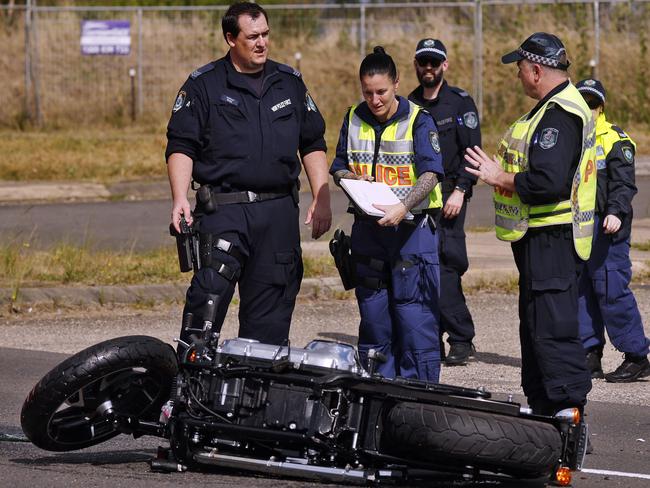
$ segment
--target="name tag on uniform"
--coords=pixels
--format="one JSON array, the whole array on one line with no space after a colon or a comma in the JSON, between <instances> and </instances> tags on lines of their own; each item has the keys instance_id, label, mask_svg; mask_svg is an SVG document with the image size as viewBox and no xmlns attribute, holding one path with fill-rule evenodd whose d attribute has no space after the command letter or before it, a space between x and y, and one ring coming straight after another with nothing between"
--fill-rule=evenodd
<instances>
[{"instance_id":1,"label":"name tag on uniform","mask_svg":"<svg viewBox=\"0 0 650 488\"><path fill-rule=\"evenodd\" d=\"M440 127L441 126L446 125L452 122L453 122L453 117L447 117L447 118L439 120L436 121L436 126Z\"/></svg>"},{"instance_id":2,"label":"name tag on uniform","mask_svg":"<svg viewBox=\"0 0 650 488\"><path fill-rule=\"evenodd\" d=\"M291 99L287 99L283 101L282 101L271 107L272 112L276 112L281 109L290 105L291 105Z\"/></svg>"},{"instance_id":3,"label":"name tag on uniform","mask_svg":"<svg viewBox=\"0 0 650 488\"><path fill-rule=\"evenodd\" d=\"M229 104L235 106L239 106L240 102L237 100L231 97L224 94L225 95L221 95L220 99L221 101Z\"/></svg>"}]
</instances>

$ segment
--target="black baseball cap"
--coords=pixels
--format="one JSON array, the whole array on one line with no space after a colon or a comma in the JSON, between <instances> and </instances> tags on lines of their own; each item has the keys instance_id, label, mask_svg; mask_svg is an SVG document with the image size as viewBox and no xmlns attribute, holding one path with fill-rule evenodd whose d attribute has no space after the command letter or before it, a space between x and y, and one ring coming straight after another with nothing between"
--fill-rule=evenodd
<instances>
[{"instance_id":1,"label":"black baseball cap","mask_svg":"<svg viewBox=\"0 0 650 488\"><path fill-rule=\"evenodd\" d=\"M447 60L447 50L442 41L431 38L426 38L419 41L416 47L415 56L416 59L423 58L434 58L443 61Z\"/></svg>"},{"instance_id":2,"label":"black baseball cap","mask_svg":"<svg viewBox=\"0 0 650 488\"><path fill-rule=\"evenodd\" d=\"M594 96L600 100L604 104L605 102L606 92L604 87L600 81L595 79L585 79L577 83L576 87L581 94L588 94Z\"/></svg>"},{"instance_id":3,"label":"black baseball cap","mask_svg":"<svg viewBox=\"0 0 650 488\"><path fill-rule=\"evenodd\" d=\"M519 61L525 59L535 63L563 70L567 70L570 64L567 58L567 52L561 40L555 35L543 32L537 32L526 39L519 48L503 56L501 60L503 64L507 64Z\"/></svg>"}]
</instances>

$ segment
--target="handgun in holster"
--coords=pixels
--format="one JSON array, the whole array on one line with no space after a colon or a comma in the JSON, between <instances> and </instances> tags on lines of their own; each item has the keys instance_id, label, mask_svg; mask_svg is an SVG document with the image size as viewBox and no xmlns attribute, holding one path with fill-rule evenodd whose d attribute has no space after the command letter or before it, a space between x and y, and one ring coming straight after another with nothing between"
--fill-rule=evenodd
<instances>
[{"instance_id":1,"label":"handgun in holster","mask_svg":"<svg viewBox=\"0 0 650 488\"><path fill-rule=\"evenodd\" d=\"M345 290L349 290L356 287L356 277L354 264L351 253L350 242L350 237L346 235L341 229L337 229L334 234L334 237L330 240L329 245L330 252L334 258L335 264L338 270Z\"/></svg>"},{"instance_id":2,"label":"handgun in holster","mask_svg":"<svg viewBox=\"0 0 650 488\"><path fill-rule=\"evenodd\" d=\"M181 272L197 271L200 269L199 254L199 241L191 226L187 224L184 216L181 216L180 225L180 233L176 229L172 223L169 227L169 232L176 240L180 269Z\"/></svg>"}]
</instances>

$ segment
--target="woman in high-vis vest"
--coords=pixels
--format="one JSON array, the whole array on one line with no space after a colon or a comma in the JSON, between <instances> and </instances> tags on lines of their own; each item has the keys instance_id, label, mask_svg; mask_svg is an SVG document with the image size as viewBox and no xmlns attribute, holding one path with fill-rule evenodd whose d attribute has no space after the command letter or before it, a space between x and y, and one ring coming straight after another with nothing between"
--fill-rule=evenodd
<instances>
[{"instance_id":1,"label":"woman in high-vis vest","mask_svg":"<svg viewBox=\"0 0 650 488\"><path fill-rule=\"evenodd\" d=\"M468 149L466 159L476 167L468 170L495 188L496 233L498 238L512 243L513 254L519 273L519 309L522 368L522 388L534 413L552 415L566 408L583 408L592 384L578 330L578 278L584 261L591 253L596 186L594 121L590 110L569 78L567 53L560 39L549 33L534 33L518 49L502 57L503 64L517 62L519 79L526 94L537 101L536 106L512 124L500 143L497 158L491 159L480 148Z\"/></svg>"},{"instance_id":2,"label":"woman in high-vis vest","mask_svg":"<svg viewBox=\"0 0 650 488\"><path fill-rule=\"evenodd\" d=\"M633 382L650 375L650 364L648 360L650 341L645 335L643 323L635 297L629 286L632 274L632 267L630 259L630 238L632 222L632 200L637 191L634 166L635 144L623 130L607 121L604 110L605 100L605 90L600 80L588 79L579 82L576 86L593 112L596 123L596 144L597 188L595 230L592 252L580 281L580 335L587 354L587 363L593 378L604 378L610 382ZM625 359L615 371L604 375L601 363L605 341L605 329L614 348L625 354Z\"/></svg>"},{"instance_id":3,"label":"woman in high-vis vest","mask_svg":"<svg viewBox=\"0 0 650 488\"><path fill-rule=\"evenodd\" d=\"M383 354L387 360L378 362L376 370L388 379L398 376L438 382L440 370L439 318L439 269L437 237L431 214L443 204L438 182L444 176L437 130L430 114L396 93L399 84L396 66L381 46L376 48L361 63L359 74L364 101L351 107L344 117L335 158L330 169L336 183L343 179L358 179L385 183L402 202L392 205L374 205L385 214L379 219L356 212L351 235L351 247L356 285L355 291L360 311L359 352L364 363L371 349ZM409 211L415 216L412 220L404 220Z\"/></svg>"}]
</instances>

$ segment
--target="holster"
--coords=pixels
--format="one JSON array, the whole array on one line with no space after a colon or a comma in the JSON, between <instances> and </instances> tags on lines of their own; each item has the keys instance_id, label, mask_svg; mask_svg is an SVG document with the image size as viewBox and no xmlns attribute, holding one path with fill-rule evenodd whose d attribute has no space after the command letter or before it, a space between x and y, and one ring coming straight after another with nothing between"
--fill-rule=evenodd
<instances>
[{"instance_id":1,"label":"holster","mask_svg":"<svg viewBox=\"0 0 650 488\"><path fill-rule=\"evenodd\" d=\"M334 234L334 237L330 240L329 245L330 252L333 257L343 285L345 290L349 290L356 287L356 279L353 260L351 254L350 241L350 237L345 235L345 234L341 229L337 229Z\"/></svg>"},{"instance_id":2,"label":"holster","mask_svg":"<svg viewBox=\"0 0 650 488\"><path fill-rule=\"evenodd\" d=\"M179 262L180 272L196 271L200 268L199 255L199 243L197 237L194 233L192 228L187 223L184 217L181 217L180 226L181 232L176 231L174 225L170 224L169 229L170 235L176 238L176 242Z\"/></svg>"}]
</instances>

